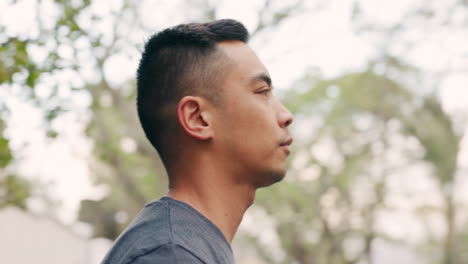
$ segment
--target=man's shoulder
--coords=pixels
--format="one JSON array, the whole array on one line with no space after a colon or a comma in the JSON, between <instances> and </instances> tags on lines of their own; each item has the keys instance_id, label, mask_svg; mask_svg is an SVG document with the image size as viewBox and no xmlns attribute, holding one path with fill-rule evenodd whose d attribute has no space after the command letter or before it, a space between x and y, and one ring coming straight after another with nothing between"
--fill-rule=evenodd
<instances>
[{"instance_id":1,"label":"man's shoulder","mask_svg":"<svg viewBox=\"0 0 468 264\"><path fill-rule=\"evenodd\" d=\"M189 249L181 245L170 242L168 243L162 244L157 247L153 250L146 252L135 257L127 262L125 263L138 264L146 264L163 263L186 264L190 263L193 264L206 264L206 262L199 257L196 253Z\"/></svg>"},{"instance_id":2,"label":"man's shoulder","mask_svg":"<svg viewBox=\"0 0 468 264\"><path fill-rule=\"evenodd\" d=\"M228 258L232 253L230 247L218 229L198 212L187 204L175 200L167 197L148 203L116 241L104 260L103 264L114 263L118 264L137 263L148 263L145 259L152 259L153 263L227 263L216 261L217 257ZM185 260L193 258L192 262L182 262ZM169 259L167 258L177 258L177 261ZM158 262L154 262L154 260L161 260Z\"/></svg>"},{"instance_id":3,"label":"man's shoulder","mask_svg":"<svg viewBox=\"0 0 468 264\"><path fill-rule=\"evenodd\" d=\"M168 205L163 200L155 200L144 207L132 222L121 234L116 240L114 244L103 261L103 263L131 263L133 260L152 252L157 252L158 248L164 249L165 245L172 243L169 220L170 216Z\"/></svg>"}]
</instances>

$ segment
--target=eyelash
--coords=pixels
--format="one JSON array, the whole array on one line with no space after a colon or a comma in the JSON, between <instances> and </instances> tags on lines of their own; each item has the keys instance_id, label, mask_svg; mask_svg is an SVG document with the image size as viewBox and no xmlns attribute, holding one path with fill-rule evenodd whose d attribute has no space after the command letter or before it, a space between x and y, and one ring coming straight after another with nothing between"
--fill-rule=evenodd
<instances>
[{"instance_id":1,"label":"eyelash","mask_svg":"<svg viewBox=\"0 0 468 264\"><path fill-rule=\"evenodd\" d=\"M262 90L258 92L259 94L268 95L271 91L271 89L264 89L266 90Z\"/></svg>"}]
</instances>

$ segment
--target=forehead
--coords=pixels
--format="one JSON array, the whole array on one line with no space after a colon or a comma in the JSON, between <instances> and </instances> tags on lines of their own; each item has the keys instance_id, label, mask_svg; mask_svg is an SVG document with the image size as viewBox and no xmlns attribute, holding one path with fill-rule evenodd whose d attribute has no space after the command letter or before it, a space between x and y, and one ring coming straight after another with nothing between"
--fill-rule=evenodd
<instances>
[{"instance_id":1,"label":"forehead","mask_svg":"<svg viewBox=\"0 0 468 264\"><path fill-rule=\"evenodd\" d=\"M224 42L218 43L217 48L229 59L231 67L230 66L229 70L231 74L237 75L236 78L249 79L262 74L269 76L268 71L264 65L260 60L255 53L249 46L244 43L240 41L226 41Z\"/></svg>"}]
</instances>

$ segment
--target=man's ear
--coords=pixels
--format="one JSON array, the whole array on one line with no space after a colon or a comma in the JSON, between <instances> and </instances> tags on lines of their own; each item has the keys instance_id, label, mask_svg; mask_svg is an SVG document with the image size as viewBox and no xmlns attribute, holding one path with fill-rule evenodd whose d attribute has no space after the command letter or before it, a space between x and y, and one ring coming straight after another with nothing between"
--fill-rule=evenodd
<instances>
[{"instance_id":1,"label":"man's ear","mask_svg":"<svg viewBox=\"0 0 468 264\"><path fill-rule=\"evenodd\" d=\"M189 135L197 139L202 140L210 140L213 136L213 132L210 121L210 115L208 111L208 103L206 99L201 97L193 96L184 96L179 102L177 106L177 113L179 122L185 132Z\"/></svg>"}]
</instances>

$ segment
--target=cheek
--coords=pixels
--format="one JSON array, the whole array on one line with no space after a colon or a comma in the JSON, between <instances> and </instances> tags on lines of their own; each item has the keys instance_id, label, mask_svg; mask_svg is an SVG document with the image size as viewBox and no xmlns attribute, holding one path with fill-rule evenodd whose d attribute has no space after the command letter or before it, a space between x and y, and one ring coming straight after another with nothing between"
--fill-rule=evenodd
<instances>
[{"instance_id":1,"label":"cheek","mask_svg":"<svg viewBox=\"0 0 468 264\"><path fill-rule=\"evenodd\" d=\"M223 133L222 137L235 142L248 142L252 145L260 146L263 142L270 140L275 135L276 131L275 124L276 124L273 106L263 98L254 96L245 96L243 97L232 97L225 105L223 110L218 116L218 120L219 124L218 128Z\"/></svg>"}]
</instances>

